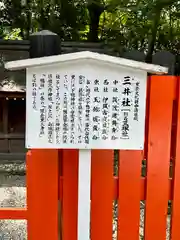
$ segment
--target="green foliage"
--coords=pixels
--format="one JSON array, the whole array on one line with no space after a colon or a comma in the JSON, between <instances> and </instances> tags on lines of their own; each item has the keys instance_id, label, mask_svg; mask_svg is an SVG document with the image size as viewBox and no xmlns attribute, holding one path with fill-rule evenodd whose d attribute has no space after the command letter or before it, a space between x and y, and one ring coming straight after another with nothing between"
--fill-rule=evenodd
<instances>
[{"instance_id":1,"label":"green foliage","mask_svg":"<svg viewBox=\"0 0 180 240\"><path fill-rule=\"evenodd\" d=\"M21 30L19 28L15 28L15 29L10 30L12 31L7 31L7 28L4 32L4 39L7 40L22 40L22 37L20 36Z\"/></svg>"},{"instance_id":2,"label":"green foliage","mask_svg":"<svg viewBox=\"0 0 180 240\"><path fill-rule=\"evenodd\" d=\"M179 52L180 28L179 30L180 2L177 0L93 0L1 0L0 3L0 34L2 38L9 39L27 39L31 33L44 29L48 29L57 33L61 37L62 41L102 41L106 43L113 42L115 46L122 50L124 48L129 50L133 49L145 51L149 58L155 50L168 50L174 53Z\"/></svg>"}]
</instances>

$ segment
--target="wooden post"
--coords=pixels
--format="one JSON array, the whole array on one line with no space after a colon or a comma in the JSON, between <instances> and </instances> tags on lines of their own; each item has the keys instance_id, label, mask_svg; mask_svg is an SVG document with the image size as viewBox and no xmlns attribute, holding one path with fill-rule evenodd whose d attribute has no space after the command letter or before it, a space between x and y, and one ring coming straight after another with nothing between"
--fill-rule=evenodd
<instances>
[{"instance_id":1,"label":"wooden post","mask_svg":"<svg viewBox=\"0 0 180 240\"><path fill-rule=\"evenodd\" d=\"M60 46L60 39L58 35L54 33L47 30L43 30L30 36L30 56L31 58L35 58L39 57L56 55L60 54L61 50Z\"/></svg>"},{"instance_id":2,"label":"wooden post","mask_svg":"<svg viewBox=\"0 0 180 240\"><path fill-rule=\"evenodd\" d=\"M179 232L180 226L180 220L179 222L180 216L180 176L179 172L180 168L180 94L179 96L180 90L180 78L178 78L177 91L178 89L178 99L177 120L177 124L176 137L177 135L176 143L176 147L175 145L176 151L176 156L174 160L173 169L173 195L171 220L171 232L170 239L175 240L176 240L180 239L180 230Z\"/></svg>"},{"instance_id":3,"label":"wooden post","mask_svg":"<svg viewBox=\"0 0 180 240\"><path fill-rule=\"evenodd\" d=\"M60 236L59 229L59 218L58 214L59 208L58 203L59 181L59 167L58 150L38 149L27 152L27 190L28 228L28 240L37 240L41 239L46 240L59 240ZM55 55L60 53L60 41L59 37L55 34L49 31L44 30L30 36L30 57L33 58L46 56Z\"/></svg>"},{"instance_id":4,"label":"wooden post","mask_svg":"<svg viewBox=\"0 0 180 240\"><path fill-rule=\"evenodd\" d=\"M53 240L58 240L58 178L58 150L50 150L46 149L36 150L33 149L27 153L27 215L27 220L28 225L27 230L29 240L37 240L41 239L46 240L52 239Z\"/></svg>"},{"instance_id":5,"label":"wooden post","mask_svg":"<svg viewBox=\"0 0 180 240\"><path fill-rule=\"evenodd\" d=\"M9 147L9 141L7 137L8 131L8 103L6 99L4 97L3 100L3 134L5 135L5 139L4 139L7 152L9 152L10 148Z\"/></svg>"},{"instance_id":6,"label":"wooden post","mask_svg":"<svg viewBox=\"0 0 180 240\"><path fill-rule=\"evenodd\" d=\"M153 240L166 239L166 227L167 207L168 203L169 175L170 153L171 141L171 129L172 117L174 86L174 77L170 76L152 76L150 81L151 81L150 89L149 124L148 144L147 167L146 194L146 198L145 231L144 238L148 240L155 239ZM154 211L157 214L158 218L154 218ZM162 110L165 105L166 110L162 112ZM161 90L163 85L163 91Z\"/></svg>"}]
</instances>

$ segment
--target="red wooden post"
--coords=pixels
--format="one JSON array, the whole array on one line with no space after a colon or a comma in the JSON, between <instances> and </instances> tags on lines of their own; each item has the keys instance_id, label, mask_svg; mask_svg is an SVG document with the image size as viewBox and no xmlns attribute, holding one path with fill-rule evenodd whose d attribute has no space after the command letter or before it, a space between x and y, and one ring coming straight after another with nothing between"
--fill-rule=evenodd
<instances>
[{"instance_id":1,"label":"red wooden post","mask_svg":"<svg viewBox=\"0 0 180 240\"><path fill-rule=\"evenodd\" d=\"M28 153L27 158L27 196L28 218L28 239L31 240L47 239L58 240L59 228L58 214L59 206L58 198L59 184L59 167L58 150L36 149L38 150L32 150ZM58 35L46 30L30 35L30 57L33 58L56 55L60 53L60 40Z\"/></svg>"},{"instance_id":2,"label":"red wooden post","mask_svg":"<svg viewBox=\"0 0 180 240\"><path fill-rule=\"evenodd\" d=\"M119 151L119 186L118 191L119 189L118 208L118 240L124 239L129 240L139 240L139 231L140 213L141 179L141 170L143 154L142 151L128 151L122 150L124 151Z\"/></svg>"},{"instance_id":3,"label":"red wooden post","mask_svg":"<svg viewBox=\"0 0 180 240\"><path fill-rule=\"evenodd\" d=\"M177 115L178 119L177 123L176 142L176 155L173 164L174 171L173 178L173 193L172 212L172 218L171 235L171 239L174 240L179 240L180 238L180 80L178 77L178 82L177 86L178 90L178 110Z\"/></svg>"},{"instance_id":4,"label":"red wooden post","mask_svg":"<svg viewBox=\"0 0 180 240\"><path fill-rule=\"evenodd\" d=\"M147 171L147 178L146 201L145 226L145 240L160 240L166 239L166 227L167 209L168 203L169 181L170 150L171 132L172 113L174 90L174 77L168 76L151 76L150 93L149 131L148 142Z\"/></svg>"},{"instance_id":5,"label":"red wooden post","mask_svg":"<svg viewBox=\"0 0 180 240\"><path fill-rule=\"evenodd\" d=\"M32 150L27 153L27 211L28 229L27 227L28 239L31 240L41 240L39 239L48 240L58 240L58 185L59 176L58 175L58 150L51 150L43 149L41 150Z\"/></svg>"},{"instance_id":6,"label":"red wooden post","mask_svg":"<svg viewBox=\"0 0 180 240\"><path fill-rule=\"evenodd\" d=\"M101 239L106 240L112 239L112 231L113 209L113 193L114 189L113 170L113 165L114 151L108 150L92 150L92 172L91 176L92 180L91 181L92 185L91 190L91 240Z\"/></svg>"},{"instance_id":7,"label":"red wooden post","mask_svg":"<svg viewBox=\"0 0 180 240\"><path fill-rule=\"evenodd\" d=\"M63 208L62 210L63 216L62 228L63 232L63 240L77 240L77 223L78 203L78 150L63 150L63 204L62 202Z\"/></svg>"}]
</instances>

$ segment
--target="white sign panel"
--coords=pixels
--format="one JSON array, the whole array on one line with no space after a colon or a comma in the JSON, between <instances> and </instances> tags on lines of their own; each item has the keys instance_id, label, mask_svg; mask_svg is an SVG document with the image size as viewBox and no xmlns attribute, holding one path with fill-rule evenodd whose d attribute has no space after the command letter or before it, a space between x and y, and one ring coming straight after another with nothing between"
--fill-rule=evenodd
<instances>
[{"instance_id":1,"label":"white sign panel","mask_svg":"<svg viewBox=\"0 0 180 240\"><path fill-rule=\"evenodd\" d=\"M109 65L93 64L89 65L69 64L65 65L61 63L60 65L31 68L27 69L27 115L26 138L26 144L27 148L52 148L75 149L143 149L144 145L145 107L146 103L146 83L147 75L145 71L126 68L114 67Z\"/></svg>"}]
</instances>

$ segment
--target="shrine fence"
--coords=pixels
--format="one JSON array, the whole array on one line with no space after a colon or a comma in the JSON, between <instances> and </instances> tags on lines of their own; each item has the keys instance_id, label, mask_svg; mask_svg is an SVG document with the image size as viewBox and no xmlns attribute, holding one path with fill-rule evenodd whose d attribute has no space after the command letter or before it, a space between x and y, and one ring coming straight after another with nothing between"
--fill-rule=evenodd
<instances>
[{"instance_id":1,"label":"shrine fence","mask_svg":"<svg viewBox=\"0 0 180 240\"><path fill-rule=\"evenodd\" d=\"M112 239L113 229L113 204L117 202L117 240L139 240L140 212L140 201L144 201L145 205L144 226L144 240L162 240L166 239L166 229L168 210L168 203L171 202L171 223L170 234L172 240L180 240L180 93L180 78L172 76L151 76L148 80L146 122L146 127L145 146L144 151L118 151L118 159L116 159L118 174L116 175L114 171L114 150L92 150L91 201L91 240L97 240L101 239L106 240ZM78 150L45 150L30 150L27 154L26 158L27 170L27 209L0 209L0 219L27 219L27 234L29 240L37 240L41 239L46 240L77 240L78 186ZM147 166L142 177L142 162Z\"/></svg>"}]
</instances>

